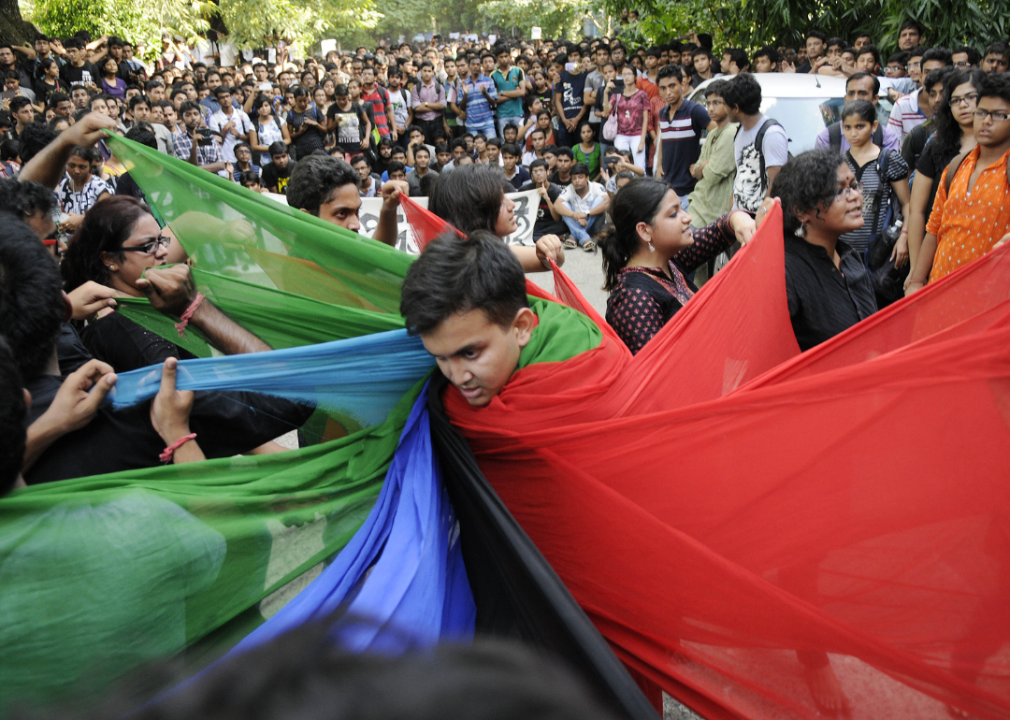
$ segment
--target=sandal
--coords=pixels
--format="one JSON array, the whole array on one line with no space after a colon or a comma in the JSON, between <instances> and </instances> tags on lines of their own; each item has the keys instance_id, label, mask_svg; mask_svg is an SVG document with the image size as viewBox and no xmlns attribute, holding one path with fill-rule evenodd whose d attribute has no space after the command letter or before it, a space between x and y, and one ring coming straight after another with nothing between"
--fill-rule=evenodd
<instances>
[{"instance_id":1,"label":"sandal","mask_svg":"<svg viewBox=\"0 0 1010 720\"><path fill-rule=\"evenodd\" d=\"M582 248L585 252L593 252L596 246L595 243L592 239L588 239L583 243Z\"/></svg>"},{"instance_id":2,"label":"sandal","mask_svg":"<svg viewBox=\"0 0 1010 720\"><path fill-rule=\"evenodd\" d=\"M578 247L577 242L573 238L569 237L564 240L564 247L567 249L574 249Z\"/></svg>"}]
</instances>

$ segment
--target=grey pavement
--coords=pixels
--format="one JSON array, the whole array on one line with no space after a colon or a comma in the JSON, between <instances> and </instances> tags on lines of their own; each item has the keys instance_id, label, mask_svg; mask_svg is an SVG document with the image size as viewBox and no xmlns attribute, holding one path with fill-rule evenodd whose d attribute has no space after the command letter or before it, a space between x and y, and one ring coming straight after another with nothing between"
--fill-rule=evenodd
<instances>
[{"instance_id":1,"label":"grey pavement","mask_svg":"<svg viewBox=\"0 0 1010 720\"><path fill-rule=\"evenodd\" d=\"M571 279L594 308L601 316L605 315L607 297L608 293L602 289L604 278L602 266L602 257L599 251L588 253L580 249L566 250L565 261L561 269ZM536 284L550 292L554 292L553 274L549 272L533 273L528 275Z\"/></svg>"}]
</instances>

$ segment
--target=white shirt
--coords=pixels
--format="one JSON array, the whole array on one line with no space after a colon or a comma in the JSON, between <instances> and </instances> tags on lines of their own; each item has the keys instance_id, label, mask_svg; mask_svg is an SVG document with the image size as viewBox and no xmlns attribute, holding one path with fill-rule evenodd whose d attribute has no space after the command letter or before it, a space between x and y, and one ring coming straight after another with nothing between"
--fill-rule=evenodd
<instances>
[{"instance_id":1,"label":"white shirt","mask_svg":"<svg viewBox=\"0 0 1010 720\"><path fill-rule=\"evenodd\" d=\"M566 186L559 199L567 202L573 212L582 212L588 214L593 205L594 201L601 196L606 198L607 194L603 185L595 182L589 182L587 191L584 197L580 197L573 185Z\"/></svg>"},{"instance_id":2,"label":"white shirt","mask_svg":"<svg viewBox=\"0 0 1010 720\"><path fill-rule=\"evenodd\" d=\"M247 134L254 126L245 111L233 109L230 116L225 115L223 111L214 112L210 119L210 128L214 131L222 134L223 142L221 147L223 159L228 162L236 162L234 151L235 146L242 141L231 132L223 133L222 128L229 122L235 122L235 129L242 134Z\"/></svg>"}]
</instances>

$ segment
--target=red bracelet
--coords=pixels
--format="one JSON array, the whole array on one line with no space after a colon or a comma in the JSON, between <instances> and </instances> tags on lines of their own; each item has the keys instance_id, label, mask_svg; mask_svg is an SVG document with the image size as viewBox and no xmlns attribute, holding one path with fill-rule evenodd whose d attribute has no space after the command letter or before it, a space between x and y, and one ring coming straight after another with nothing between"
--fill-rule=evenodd
<instances>
[{"instance_id":1,"label":"red bracelet","mask_svg":"<svg viewBox=\"0 0 1010 720\"><path fill-rule=\"evenodd\" d=\"M181 316L179 323L175 324L175 327L180 337L184 337L184 332L190 320L201 303L205 299L205 295L198 292L194 299Z\"/></svg>"},{"instance_id":2,"label":"red bracelet","mask_svg":"<svg viewBox=\"0 0 1010 720\"><path fill-rule=\"evenodd\" d=\"M184 444L197 437L197 433L191 433L181 437L174 443L166 448L159 456L159 460L164 463L167 463L172 461L176 450Z\"/></svg>"}]
</instances>

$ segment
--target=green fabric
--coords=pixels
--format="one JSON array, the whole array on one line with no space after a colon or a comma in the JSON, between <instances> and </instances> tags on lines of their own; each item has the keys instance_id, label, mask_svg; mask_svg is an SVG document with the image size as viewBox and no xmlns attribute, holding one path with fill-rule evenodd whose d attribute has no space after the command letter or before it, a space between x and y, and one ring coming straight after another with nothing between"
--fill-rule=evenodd
<instances>
[{"instance_id":1,"label":"green fabric","mask_svg":"<svg viewBox=\"0 0 1010 720\"><path fill-rule=\"evenodd\" d=\"M602 342L602 331L589 317L567 306L530 296L530 306L539 319L538 325L533 331L529 342L521 352L518 367L523 368L535 363L565 361L583 352L596 348Z\"/></svg>"},{"instance_id":2,"label":"green fabric","mask_svg":"<svg viewBox=\"0 0 1010 720\"><path fill-rule=\"evenodd\" d=\"M52 702L71 690L100 692L111 679L149 660L169 656L204 638L218 639L200 650L210 660L272 614L322 570L323 564L348 542L374 505L407 417L423 383L417 383L382 424L326 444L272 456L246 456L63 481L21 489L0 500L0 645L0 709L12 700ZM228 628L232 622L240 626L239 633Z\"/></svg>"},{"instance_id":3,"label":"green fabric","mask_svg":"<svg viewBox=\"0 0 1010 720\"><path fill-rule=\"evenodd\" d=\"M56 482L20 490L0 499L0 618L0 711L12 701L54 701L83 689L100 694L111 680L147 661L186 651L186 659L198 664L214 659L285 604L348 542L372 509L423 378L382 423L324 444L272 456L245 456ZM403 325L397 310L400 284L412 258L271 202L204 171L117 137L108 141L196 261L195 281L214 303L277 348L374 333ZM602 334L588 318L566 307L535 298L530 301L540 320L519 364L562 361L599 344ZM144 299L121 299L119 311L203 357L211 353L205 339L191 327L180 340L171 318L156 313Z\"/></svg>"},{"instance_id":4,"label":"green fabric","mask_svg":"<svg viewBox=\"0 0 1010 720\"><path fill-rule=\"evenodd\" d=\"M194 268L192 274L199 291L234 320L255 334L275 350L337 340L403 328L401 315L333 304L276 289L265 288L242 280ZM145 298L121 298L116 301L122 313L148 329L201 357L208 357L213 354L210 347L195 328L188 327L181 339L174 326L178 319L168 317L155 310Z\"/></svg>"},{"instance_id":5,"label":"green fabric","mask_svg":"<svg viewBox=\"0 0 1010 720\"><path fill-rule=\"evenodd\" d=\"M592 181L597 179L601 167L602 157L601 143L594 143L593 150L587 154L582 148L579 142L572 148L575 162L586 163L589 174L589 177Z\"/></svg>"},{"instance_id":6,"label":"green fabric","mask_svg":"<svg viewBox=\"0 0 1010 720\"><path fill-rule=\"evenodd\" d=\"M413 257L388 246L277 203L243 187L190 164L112 134L108 145L128 168L150 203L161 214L199 269L340 306L354 307L398 315L399 288Z\"/></svg>"}]
</instances>

